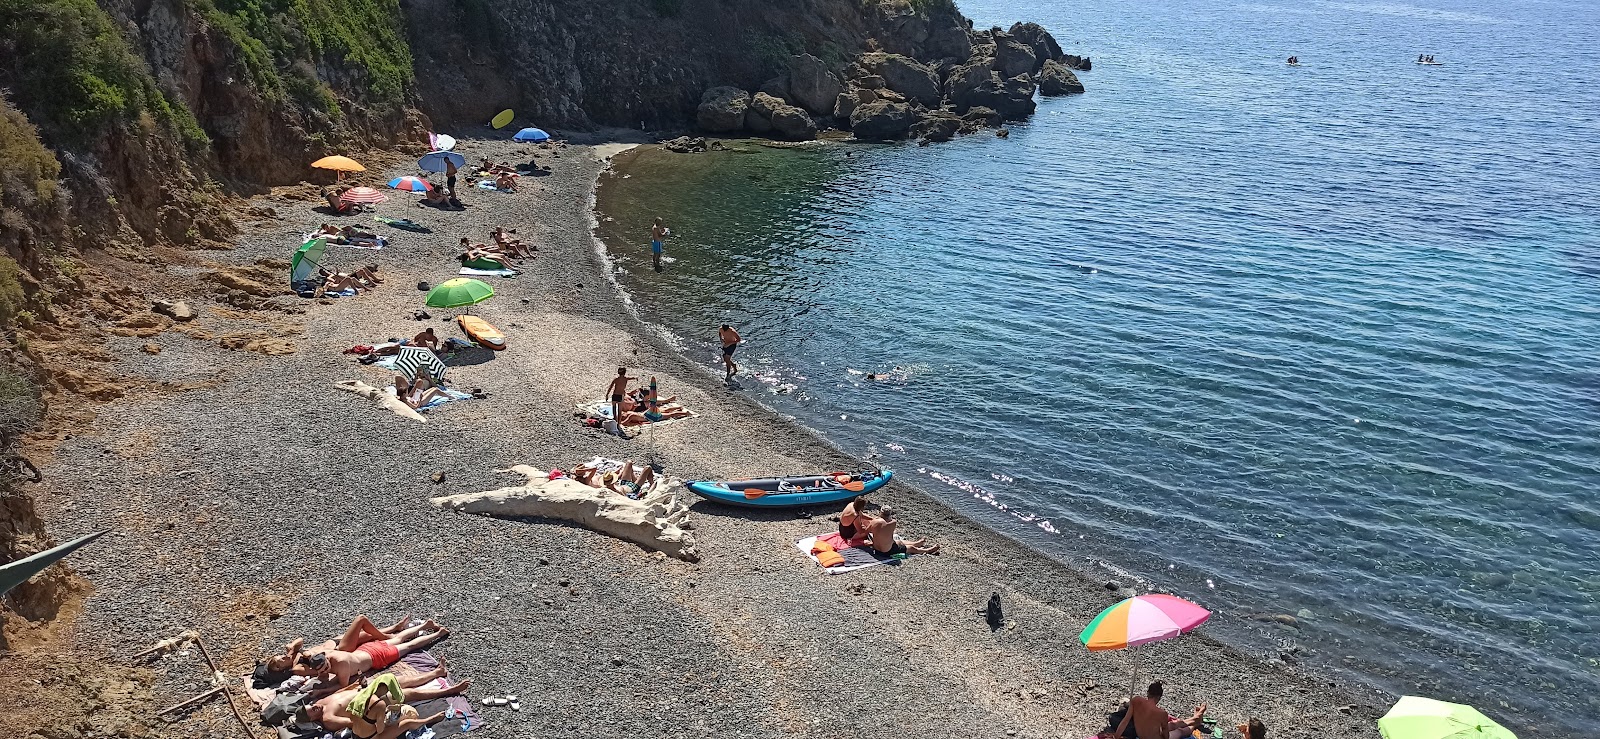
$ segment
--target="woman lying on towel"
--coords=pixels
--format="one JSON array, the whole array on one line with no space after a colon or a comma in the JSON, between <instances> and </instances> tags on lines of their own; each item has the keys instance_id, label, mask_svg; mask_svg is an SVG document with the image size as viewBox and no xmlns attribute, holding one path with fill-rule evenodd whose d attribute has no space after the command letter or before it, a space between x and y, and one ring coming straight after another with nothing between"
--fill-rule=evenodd
<instances>
[{"instance_id":1,"label":"woman lying on towel","mask_svg":"<svg viewBox=\"0 0 1600 739\"><path fill-rule=\"evenodd\" d=\"M898 523L891 508L883 506L877 515L861 512L855 517L856 527L860 532L865 533L871 546L875 551L893 556L909 554L937 554L940 549L939 545L923 539L910 540L900 539L895 536Z\"/></svg>"},{"instance_id":2,"label":"woman lying on towel","mask_svg":"<svg viewBox=\"0 0 1600 739\"><path fill-rule=\"evenodd\" d=\"M409 704L464 694L472 681L468 680L447 688L428 688L424 686L446 676L446 668L442 665L433 671L403 679L390 674L382 675L364 685L351 685L319 700L305 708L305 718L320 724L331 733L347 729L358 739L392 739L412 730L437 723L446 717L443 712L424 718Z\"/></svg>"},{"instance_id":3,"label":"woman lying on towel","mask_svg":"<svg viewBox=\"0 0 1600 739\"><path fill-rule=\"evenodd\" d=\"M257 664L253 676L257 688L276 687L292 676L311 676L337 687L349 686L356 677L370 671L386 669L405 655L424 649L448 635L448 631L431 620L412 628L404 628L410 617L403 619L388 630L381 630L364 616L360 616L337 642L331 640L308 651L303 650L304 640L299 638L285 646L285 651Z\"/></svg>"},{"instance_id":4,"label":"woman lying on towel","mask_svg":"<svg viewBox=\"0 0 1600 739\"><path fill-rule=\"evenodd\" d=\"M396 375L394 383L397 397L408 406L414 409L421 409L440 395L440 391L426 374L419 372L418 377L413 380L407 378L403 375Z\"/></svg>"}]
</instances>

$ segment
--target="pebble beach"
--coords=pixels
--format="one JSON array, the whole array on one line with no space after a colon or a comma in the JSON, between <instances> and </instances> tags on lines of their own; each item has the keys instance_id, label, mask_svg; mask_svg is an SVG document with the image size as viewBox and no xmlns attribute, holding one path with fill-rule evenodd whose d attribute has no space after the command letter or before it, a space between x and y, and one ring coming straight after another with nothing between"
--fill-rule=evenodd
<instances>
[{"instance_id":1,"label":"pebble beach","mask_svg":"<svg viewBox=\"0 0 1600 739\"><path fill-rule=\"evenodd\" d=\"M80 648L125 655L189 628L200 631L225 671L238 676L287 640L333 637L359 613L385 624L405 614L437 620L452 632L434 651L473 684L469 697L518 694L522 710L483 706L481 737L885 737L1087 737L1127 693L1134 664L1126 652L1088 653L1077 634L1098 612L1127 595L964 518L915 488L896 482L873 497L897 510L903 534L941 542L943 553L838 576L822 573L793 542L834 529L835 509L752 511L690 500L701 561L685 563L559 521L491 519L439 510L428 499L518 485L510 465L565 469L596 455L658 464L685 481L853 468L858 465L812 432L759 405L674 349L629 311L592 236L594 184L622 145L596 141L543 148L463 137L458 148L469 160L537 161L550 169L511 194L463 188L464 211L422 210L408 193L394 193L375 213L421 221L430 235L380 227L368 215L331 217L285 191L261 196L232 249L172 258L150 294L188 301L201 316L180 331L110 340L116 374L188 387L177 392L135 393L101 406L94 430L63 441L47 469L41 505L62 539L106 527L116 532L73 558L94 588L79 623ZM1177 716L1204 702L1227 736L1250 716L1266 722L1273 737L1376 737L1375 720L1391 699L1209 636L1207 628L1138 650L1138 684L1165 680L1167 709ZM343 350L434 327L441 337L460 336L449 309L418 322L419 284L454 277L458 239L486 240L496 226L512 228L539 250L516 279L488 278L498 295L471 310L507 332L509 348L489 361L450 370L455 387L483 389L488 397L447 403L416 424L333 386L346 379L383 386L393 375L358 363ZM329 300L274 298L264 311L221 305L208 274L288 258L302 236L322 223L371 225L391 240L383 251L329 250L338 267L376 263L385 284L365 295ZM618 365L649 378L700 415L625 440L583 427L572 418L575 405L597 399ZM157 662L154 703L169 706L204 690L203 671ZM161 729L165 737L215 737L232 717L216 702ZM1007 623L992 631L979 611L998 593ZM405 159L381 174L382 179L416 173ZM1219 612L1219 630L1240 618Z\"/></svg>"}]
</instances>

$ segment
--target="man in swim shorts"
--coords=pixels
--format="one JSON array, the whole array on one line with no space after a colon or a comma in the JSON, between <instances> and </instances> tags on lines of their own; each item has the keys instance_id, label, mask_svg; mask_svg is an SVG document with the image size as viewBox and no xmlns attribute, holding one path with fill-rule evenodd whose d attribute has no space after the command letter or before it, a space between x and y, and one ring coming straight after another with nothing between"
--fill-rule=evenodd
<instances>
[{"instance_id":1,"label":"man in swim shorts","mask_svg":"<svg viewBox=\"0 0 1600 739\"><path fill-rule=\"evenodd\" d=\"M443 712L421 719L414 708L406 705L465 693L471 684L470 679L446 688L425 687L446 676L446 668L441 666L432 671L404 678L383 675L364 686L351 685L321 699L303 709L305 719L316 722L333 733L347 728L359 739L367 739L399 736L409 730L436 723L444 718Z\"/></svg>"},{"instance_id":2,"label":"man in swim shorts","mask_svg":"<svg viewBox=\"0 0 1600 739\"><path fill-rule=\"evenodd\" d=\"M651 246L654 272L662 272L661 260L664 249L664 242L671 231L664 226L662 219L658 217L654 219L651 231Z\"/></svg>"},{"instance_id":3,"label":"man in swim shorts","mask_svg":"<svg viewBox=\"0 0 1600 739\"><path fill-rule=\"evenodd\" d=\"M349 685L360 675L372 671L385 669L410 653L425 649L448 635L448 631L429 620L420 625L391 633L354 627L336 644L330 642L320 646L319 651L311 653L302 652L304 640L298 639L287 645L284 652L273 656L256 666L254 683L261 687L273 687L296 675L317 677L323 682L341 687Z\"/></svg>"},{"instance_id":4,"label":"man in swim shorts","mask_svg":"<svg viewBox=\"0 0 1600 739\"><path fill-rule=\"evenodd\" d=\"M609 383L607 392L612 408L611 418L620 424L622 420L622 404L627 394L627 383L639 378L627 376L625 367L618 367L617 376Z\"/></svg>"},{"instance_id":5,"label":"man in swim shorts","mask_svg":"<svg viewBox=\"0 0 1600 739\"><path fill-rule=\"evenodd\" d=\"M722 324L719 329L719 336L722 346L722 357L727 373L727 379L731 380L737 372L738 364L733 360L733 356L741 340L739 333L728 324Z\"/></svg>"}]
</instances>

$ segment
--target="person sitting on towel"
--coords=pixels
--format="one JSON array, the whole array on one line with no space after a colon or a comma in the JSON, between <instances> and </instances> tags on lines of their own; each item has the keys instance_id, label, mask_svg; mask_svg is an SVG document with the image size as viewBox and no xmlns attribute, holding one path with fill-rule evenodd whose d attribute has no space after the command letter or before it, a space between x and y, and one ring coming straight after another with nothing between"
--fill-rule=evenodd
<instances>
[{"instance_id":1,"label":"person sitting on towel","mask_svg":"<svg viewBox=\"0 0 1600 739\"><path fill-rule=\"evenodd\" d=\"M415 380L409 380L403 375L395 375L395 386L396 396L408 406L414 409L419 409L424 407L441 394L439 389L433 384L426 373L419 373Z\"/></svg>"},{"instance_id":2,"label":"person sitting on towel","mask_svg":"<svg viewBox=\"0 0 1600 739\"><path fill-rule=\"evenodd\" d=\"M1181 739L1192 735L1194 729L1203 724L1207 706L1202 704L1196 708L1192 717L1186 720L1176 720L1158 704L1164 693L1164 683L1158 680L1149 685L1146 696L1135 696L1130 700L1127 712L1114 732L1115 736L1122 736L1131 722L1139 739Z\"/></svg>"},{"instance_id":3,"label":"person sitting on towel","mask_svg":"<svg viewBox=\"0 0 1600 739\"><path fill-rule=\"evenodd\" d=\"M425 205L437 207L443 207L450 204L450 196L443 187L435 187L425 191L424 195L419 205Z\"/></svg>"},{"instance_id":4,"label":"person sitting on towel","mask_svg":"<svg viewBox=\"0 0 1600 739\"><path fill-rule=\"evenodd\" d=\"M510 192L517 192L517 175L514 173L501 173L497 175L495 182L497 188L503 191Z\"/></svg>"},{"instance_id":5,"label":"person sitting on towel","mask_svg":"<svg viewBox=\"0 0 1600 739\"><path fill-rule=\"evenodd\" d=\"M865 543L867 536L866 532L858 528L858 518L866 513L867 501L866 494L855 497L849 502L839 516L838 533L840 537L853 546Z\"/></svg>"},{"instance_id":6,"label":"person sitting on towel","mask_svg":"<svg viewBox=\"0 0 1600 739\"><path fill-rule=\"evenodd\" d=\"M436 335L433 327L428 327L414 336L409 345L425 347L436 353L442 350L442 344Z\"/></svg>"},{"instance_id":7,"label":"person sitting on towel","mask_svg":"<svg viewBox=\"0 0 1600 739\"><path fill-rule=\"evenodd\" d=\"M390 674L382 675L371 681L345 687L303 708L303 718L321 725L331 733L348 729L357 739L387 739L400 736L414 729L437 723L446 716L442 712L422 719L410 704L459 695L468 691L471 681L465 680L456 685L444 688L424 687L446 676L446 668L442 665L432 671L403 678Z\"/></svg>"},{"instance_id":8,"label":"person sitting on towel","mask_svg":"<svg viewBox=\"0 0 1600 739\"><path fill-rule=\"evenodd\" d=\"M895 518L893 508L883 507L876 516L860 510L855 520L858 530L865 533L872 548L879 553L896 556L914 553L938 554L940 548L938 544L929 542L925 539L907 540L896 537L898 522Z\"/></svg>"},{"instance_id":9,"label":"person sitting on towel","mask_svg":"<svg viewBox=\"0 0 1600 739\"><path fill-rule=\"evenodd\" d=\"M257 664L253 676L253 684L259 688L276 687L292 676L344 676L339 686L348 685L352 678L369 669L383 669L404 655L433 643L449 632L431 620L409 629L409 616L387 629L380 629L364 616L359 616L337 641L330 640L309 650L304 649L304 639L297 639L286 645L283 653L274 655ZM397 651L400 655L388 660L389 653ZM384 667L372 667L381 662Z\"/></svg>"}]
</instances>

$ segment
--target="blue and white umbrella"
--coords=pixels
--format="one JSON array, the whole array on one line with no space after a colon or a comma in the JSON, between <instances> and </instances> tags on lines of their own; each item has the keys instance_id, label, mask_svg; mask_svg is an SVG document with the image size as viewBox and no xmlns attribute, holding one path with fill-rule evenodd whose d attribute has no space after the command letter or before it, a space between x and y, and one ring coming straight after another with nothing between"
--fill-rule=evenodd
<instances>
[{"instance_id":1,"label":"blue and white umbrella","mask_svg":"<svg viewBox=\"0 0 1600 739\"><path fill-rule=\"evenodd\" d=\"M452 162L457 169L465 168L466 164L466 158L457 152L449 151L433 151L418 160L418 168L424 171L433 172L446 172L446 162Z\"/></svg>"},{"instance_id":2,"label":"blue and white umbrella","mask_svg":"<svg viewBox=\"0 0 1600 739\"><path fill-rule=\"evenodd\" d=\"M549 140L552 136L541 129L529 127L521 130L513 136L513 141L524 142L541 142Z\"/></svg>"}]
</instances>

